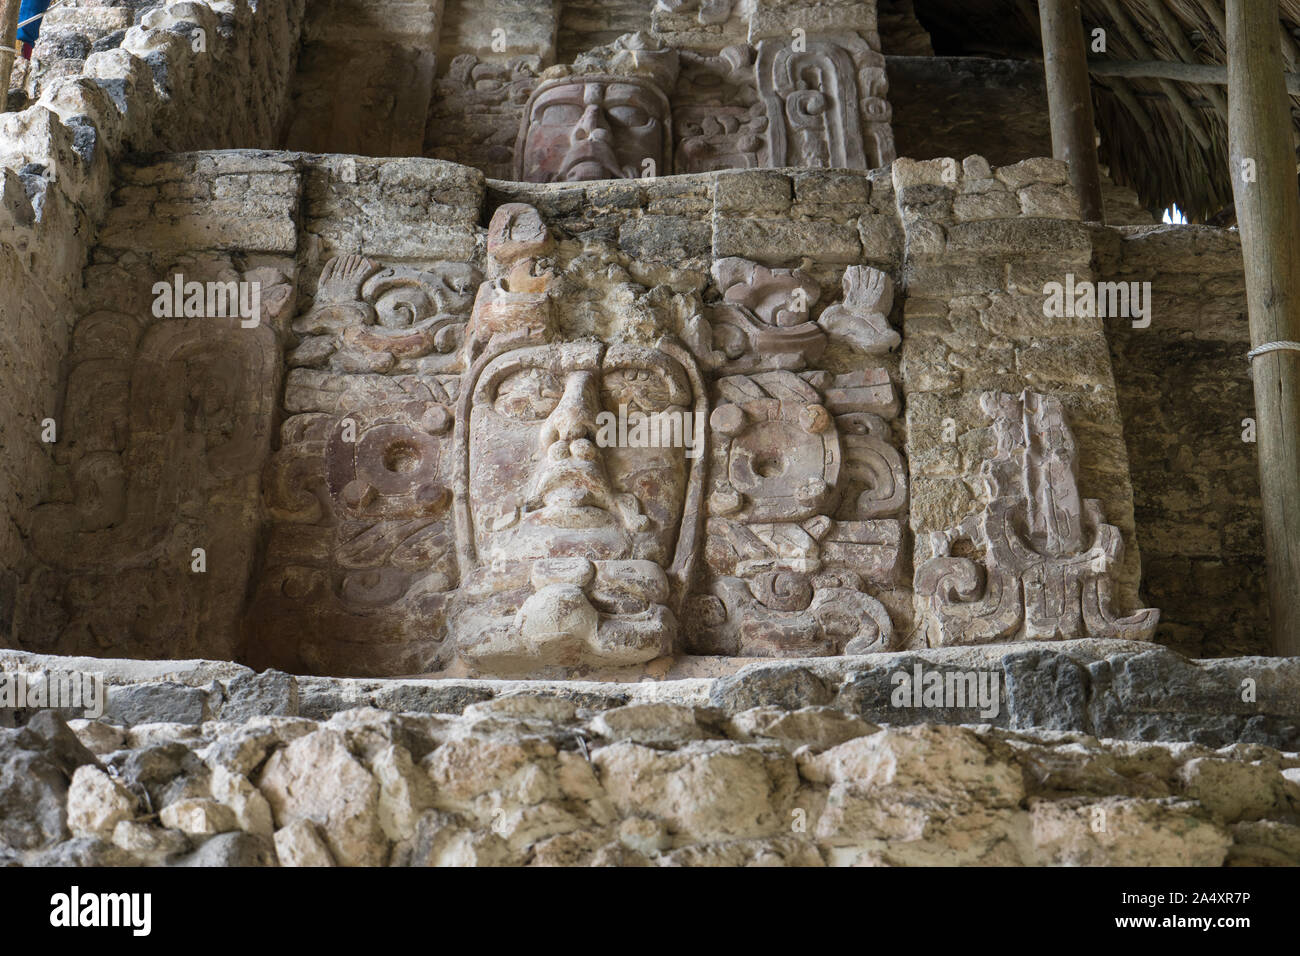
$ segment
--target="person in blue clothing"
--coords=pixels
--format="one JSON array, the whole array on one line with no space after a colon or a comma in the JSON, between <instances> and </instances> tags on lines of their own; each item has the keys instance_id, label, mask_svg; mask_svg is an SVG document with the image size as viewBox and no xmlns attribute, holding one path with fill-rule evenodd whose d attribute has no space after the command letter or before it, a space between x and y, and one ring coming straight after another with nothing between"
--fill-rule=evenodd
<instances>
[{"instance_id":1,"label":"person in blue clothing","mask_svg":"<svg viewBox=\"0 0 1300 956\"><path fill-rule=\"evenodd\" d=\"M38 39L42 22L41 18L20 27L17 34L17 38L22 47L22 56L26 59L30 59L34 46ZM33 18L42 16L51 4L52 0L23 0L20 7L19 20L20 24Z\"/></svg>"}]
</instances>

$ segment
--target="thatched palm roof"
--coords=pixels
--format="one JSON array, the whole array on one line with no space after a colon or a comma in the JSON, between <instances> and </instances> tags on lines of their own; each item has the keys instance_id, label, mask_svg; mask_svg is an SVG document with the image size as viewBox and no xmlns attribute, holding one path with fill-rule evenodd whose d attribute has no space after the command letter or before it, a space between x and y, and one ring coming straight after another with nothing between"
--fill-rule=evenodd
<instances>
[{"instance_id":1,"label":"thatched palm roof","mask_svg":"<svg viewBox=\"0 0 1300 956\"><path fill-rule=\"evenodd\" d=\"M1228 167L1227 86L1167 80L1093 75L1093 90L1103 158L1116 182L1134 188L1148 208L1158 211L1176 203L1192 221L1204 221L1233 203ZM1167 61L1226 66L1225 0L1081 0L1087 33L1099 28L1106 30L1106 52L1090 54L1093 60ZM938 54L1001 56L1026 59L1042 57L1036 0L913 0L917 16L932 35ZM1295 39L1300 23L1300 0L1281 0L1280 37L1286 70L1300 73L1300 47ZM1293 96L1293 118L1300 102Z\"/></svg>"}]
</instances>

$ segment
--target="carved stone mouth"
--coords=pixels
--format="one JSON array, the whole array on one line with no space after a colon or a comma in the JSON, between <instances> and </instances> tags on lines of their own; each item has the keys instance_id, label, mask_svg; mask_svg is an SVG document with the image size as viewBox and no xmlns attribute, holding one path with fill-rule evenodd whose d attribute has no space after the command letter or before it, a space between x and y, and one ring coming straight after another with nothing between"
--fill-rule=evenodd
<instances>
[{"instance_id":1,"label":"carved stone mouth","mask_svg":"<svg viewBox=\"0 0 1300 956\"><path fill-rule=\"evenodd\" d=\"M538 480L533 492L519 511L520 524L558 528L579 529L615 526L626 531L643 532L649 529L650 521L643 513L640 501L632 494L615 494L610 488L600 462L569 459L548 469Z\"/></svg>"},{"instance_id":2,"label":"carved stone mouth","mask_svg":"<svg viewBox=\"0 0 1300 956\"><path fill-rule=\"evenodd\" d=\"M576 529L605 527L616 523L615 514L601 506L565 500L558 500L537 507L525 506L521 513L521 524L568 529Z\"/></svg>"},{"instance_id":3,"label":"carved stone mouth","mask_svg":"<svg viewBox=\"0 0 1300 956\"><path fill-rule=\"evenodd\" d=\"M609 512L614 512L615 501L600 461L569 458L560 462L548 463L549 467L538 477L523 509L525 514L546 509L551 506L574 508L589 506Z\"/></svg>"},{"instance_id":4,"label":"carved stone mouth","mask_svg":"<svg viewBox=\"0 0 1300 956\"><path fill-rule=\"evenodd\" d=\"M607 178L625 178L625 172L618 166L617 158L611 149L603 144L593 144L589 143L571 149L567 154L557 179L570 182L595 180Z\"/></svg>"}]
</instances>

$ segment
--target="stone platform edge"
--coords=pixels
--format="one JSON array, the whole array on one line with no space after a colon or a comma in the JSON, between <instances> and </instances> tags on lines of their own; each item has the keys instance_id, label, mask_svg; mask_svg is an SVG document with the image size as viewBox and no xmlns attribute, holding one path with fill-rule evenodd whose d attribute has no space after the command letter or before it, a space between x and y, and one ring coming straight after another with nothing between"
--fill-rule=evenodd
<instances>
[{"instance_id":1,"label":"stone platform edge","mask_svg":"<svg viewBox=\"0 0 1300 956\"><path fill-rule=\"evenodd\" d=\"M324 719L350 709L369 707L396 713L461 713L468 705L515 695L564 699L593 712L638 703L660 702L711 708L728 715L761 705L791 709L825 705L878 724L985 724L1015 730L1034 728L1088 733L1102 738L1190 742L1216 747L1237 743L1259 744L1285 751L1300 751L1300 658L1245 657L1189 660L1161 646L1128 642L1085 640L924 649L866 656L773 660L750 663L728 676L622 683L585 680L381 679L298 676L275 671L256 672L237 663L200 660L146 661L52 656L0 649L0 674L101 673L107 688L104 721L117 724L233 722L274 715ZM998 682L997 707L913 706L920 697L900 690L903 680L935 683L934 673L953 686L972 673Z\"/></svg>"}]
</instances>

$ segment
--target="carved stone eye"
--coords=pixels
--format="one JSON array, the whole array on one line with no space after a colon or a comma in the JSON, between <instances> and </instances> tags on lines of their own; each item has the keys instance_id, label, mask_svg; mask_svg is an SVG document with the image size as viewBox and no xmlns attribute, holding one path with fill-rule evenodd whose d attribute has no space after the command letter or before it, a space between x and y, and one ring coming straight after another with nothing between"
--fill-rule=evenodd
<instances>
[{"instance_id":1,"label":"carved stone eye","mask_svg":"<svg viewBox=\"0 0 1300 956\"><path fill-rule=\"evenodd\" d=\"M604 373L602 381L602 396L606 408L616 412L620 406L626 406L629 412L634 411L649 414L660 413L673 405L670 384L658 372L642 369L614 369Z\"/></svg>"},{"instance_id":2,"label":"carved stone eye","mask_svg":"<svg viewBox=\"0 0 1300 956\"><path fill-rule=\"evenodd\" d=\"M638 107L627 105L613 107L607 110L607 114L615 124L625 127L642 127L648 125L651 121L650 114Z\"/></svg>"},{"instance_id":3,"label":"carved stone eye","mask_svg":"<svg viewBox=\"0 0 1300 956\"><path fill-rule=\"evenodd\" d=\"M544 107L537 118L537 122L548 126L564 126L569 127L576 126L582 119L584 111L582 105L569 103L556 103Z\"/></svg>"},{"instance_id":4,"label":"carved stone eye","mask_svg":"<svg viewBox=\"0 0 1300 956\"><path fill-rule=\"evenodd\" d=\"M545 420L555 409L563 394L563 386L549 371L534 368L519 371L509 375L498 384L494 404L495 410L503 416L517 421L538 422Z\"/></svg>"}]
</instances>

